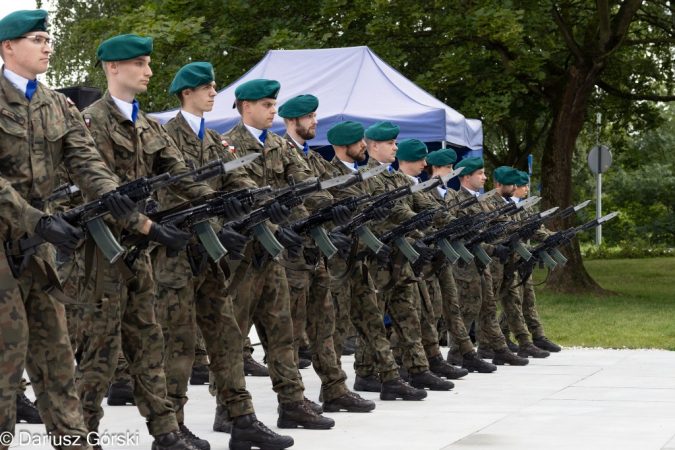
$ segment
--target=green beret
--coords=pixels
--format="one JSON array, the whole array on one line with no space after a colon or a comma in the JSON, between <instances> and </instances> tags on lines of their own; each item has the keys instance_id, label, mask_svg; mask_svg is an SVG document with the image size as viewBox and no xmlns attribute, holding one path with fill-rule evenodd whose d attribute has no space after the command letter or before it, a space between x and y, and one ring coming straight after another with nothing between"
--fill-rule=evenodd
<instances>
[{"instance_id":1,"label":"green beret","mask_svg":"<svg viewBox=\"0 0 675 450\"><path fill-rule=\"evenodd\" d=\"M425 158L428 154L428 150L426 145L422 141L415 139L405 139L398 144L398 149L396 153L396 157L400 160L413 162L421 160Z\"/></svg>"},{"instance_id":2,"label":"green beret","mask_svg":"<svg viewBox=\"0 0 675 450\"><path fill-rule=\"evenodd\" d=\"M289 119L301 117L316 111L319 105L319 101L317 97L308 94L306 95L300 95L286 101L278 110L278 115L283 118Z\"/></svg>"},{"instance_id":3,"label":"green beret","mask_svg":"<svg viewBox=\"0 0 675 450\"><path fill-rule=\"evenodd\" d=\"M460 168L464 168L460 175L460 176L469 175L480 169L484 168L484 162L483 158L477 157L471 157L469 158L465 158L455 165L454 169Z\"/></svg>"},{"instance_id":4,"label":"green beret","mask_svg":"<svg viewBox=\"0 0 675 450\"><path fill-rule=\"evenodd\" d=\"M176 94L186 89L201 86L214 81L215 77L212 65L207 62L193 62L182 67L175 76L170 86L169 93L172 94Z\"/></svg>"},{"instance_id":5,"label":"green beret","mask_svg":"<svg viewBox=\"0 0 675 450\"><path fill-rule=\"evenodd\" d=\"M327 133L327 138L330 144L340 146L346 146L357 142L363 139L365 128L361 123L350 121L343 121L345 122L340 122L333 126Z\"/></svg>"},{"instance_id":6,"label":"green beret","mask_svg":"<svg viewBox=\"0 0 675 450\"><path fill-rule=\"evenodd\" d=\"M277 80L255 79L246 82L238 86L235 90L235 98L239 100L249 100L253 101L268 98L276 99L280 90L280 84Z\"/></svg>"},{"instance_id":7,"label":"green beret","mask_svg":"<svg viewBox=\"0 0 675 450\"><path fill-rule=\"evenodd\" d=\"M519 177L520 175L520 180L517 184L517 186L522 186L528 184L529 184L530 180L529 176L526 172L522 171L518 171Z\"/></svg>"},{"instance_id":8,"label":"green beret","mask_svg":"<svg viewBox=\"0 0 675 450\"><path fill-rule=\"evenodd\" d=\"M147 56L151 54L153 50L153 39L150 37L143 37L131 34L116 36L105 41L99 45L97 52L97 56L99 60L108 62L130 60L142 56Z\"/></svg>"},{"instance_id":9,"label":"green beret","mask_svg":"<svg viewBox=\"0 0 675 450\"><path fill-rule=\"evenodd\" d=\"M392 124L393 123L386 121L375 123L365 131L365 136L370 139L374 141L384 141L394 139L396 139L400 131L400 127Z\"/></svg>"},{"instance_id":10,"label":"green beret","mask_svg":"<svg viewBox=\"0 0 675 450\"><path fill-rule=\"evenodd\" d=\"M39 8L38 10L24 10L12 12L0 20L0 42L7 40L15 39L21 37L22 35L31 31L48 31L48 12Z\"/></svg>"},{"instance_id":11,"label":"green beret","mask_svg":"<svg viewBox=\"0 0 675 450\"><path fill-rule=\"evenodd\" d=\"M452 149L446 148L448 149L441 149L430 153L426 158L427 163L431 165L440 166L444 166L456 163L457 157L456 152Z\"/></svg>"},{"instance_id":12,"label":"green beret","mask_svg":"<svg viewBox=\"0 0 675 450\"><path fill-rule=\"evenodd\" d=\"M494 174L494 179L498 182L504 185L514 185L518 183L521 179L517 169L512 168L507 166L502 166L495 169Z\"/></svg>"}]
</instances>

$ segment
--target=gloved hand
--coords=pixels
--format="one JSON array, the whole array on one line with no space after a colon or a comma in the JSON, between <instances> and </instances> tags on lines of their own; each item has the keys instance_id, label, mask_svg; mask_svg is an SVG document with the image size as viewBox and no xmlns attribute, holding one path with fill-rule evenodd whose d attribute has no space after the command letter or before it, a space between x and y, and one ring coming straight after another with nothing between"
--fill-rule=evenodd
<instances>
[{"instance_id":1,"label":"gloved hand","mask_svg":"<svg viewBox=\"0 0 675 450\"><path fill-rule=\"evenodd\" d=\"M352 244L352 240L347 236L342 233L336 231L328 232L328 236L332 244L336 247L338 251L338 255L344 260L348 260L351 249Z\"/></svg>"},{"instance_id":2,"label":"gloved hand","mask_svg":"<svg viewBox=\"0 0 675 450\"><path fill-rule=\"evenodd\" d=\"M192 234L181 230L172 224L160 224L154 221L147 236L150 240L161 244L167 247L167 253L175 253L184 249L193 236Z\"/></svg>"},{"instance_id":3,"label":"gloved hand","mask_svg":"<svg viewBox=\"0 0 675 450\"><path fill-rule=\"evenodd\" d=\"M251 213L251 208L249 204L245 203L242 204L240 201L235 198L230 198L225 200L224 199L223 208L225 212L224 217L225 222L235 221Z\"/></svg>"},{"instance_id":4,"label":"gloved hand","mask_svg":"<svg viewBox=\"0 0 675 450\"><path fill-rule=\"evenodd\" d=\"M433 216L427 216L425 219L417 223L417 230L422 231L423 231L430 227L433 223Z\"/></svg>"},{"instance_id":5,"label":"gloved hand","mask_svg":"<svg viewBox=\"0 0 675 450\"><path fill-rule=\"evenodd\" d=\"M36 225L35 233L41 237L47 242L51 243L57 247L61 248L69 254L73 253L77 245L79 240L84 239L85 235L83 231L73 226L61 217L55 215L51 216L43 216Z\"/></svg>"},{"instance_id":6,"label":"gloved hand","mask_svg":"<svg viewBox=\"0 0 675 450\"><path fill-rule=\"evenodd\" d=\"M497 244L494 248L493 255L501 261L507 261L510 256L512 252L512 250L510 247L499 244Z\"/></svg>"},{"instance_id":7,"label":"gloved hand","mask_svg":"<svg viewBox=\"0 0 675 450\"><path fill-rule=\"evenodd\" d=\"M385 207L378 207L373 209L373 214L374 220L379 221L381 221L387 218L392 212L393 211L389 208Z\"/></svg>"},{"instance_id":8,"label":"gloved hand","mask_svg":"<svg viewBox=\"0 0 675 450\"><path fill-rule=\"evenodd\" d=\"M243 252L251 238L243 235L233 230L231 226L226 225L221 228L217 235L221 243L230 255L231 259L240 260L244 258Z\"/></svg>"},{"instance_id":9,"label":"gloved hand","mask_svg":"<svg viewBox=\"0 0 675 450\"><path fill-rule=\"evenodd\" d=\"M420 256L416 262L421 267L428 265L431 261L435 252L436 251L430 248L420 240L416 240L412 247L418 252Z\"/></svg>"},{"instance_id":10,"label":"gloved hand","mask_svg":"<svg viewBox=\"0 0 675 450\"><path fill-rule=\"evenodd\" d=\"M132 214L138 210L138 205L127 196L116 192L111 195L104 197L103 202L109 210L111 215L115 220L119 220L129 218Z\"/></svg>"},{"instance_id":11,"label":"gloved hand","mask_svg":"<svg viewBox=\"0 0 675 450\"><path fill-rule=\"evenodd\" d=\"M537 230L531 227L525 227L525 228L521 230L521 239L526 240L531 239L534 235L536 231Z\"/></svg>"},{"instance_id":12,"label":"gloved hand","mask_svg":"<svg viewBox=\"0 0 675 450\"><path fill-rule=\"evenodd\" d=\"M383 266L381 265L386 265L389 261L393 252L393 248L385 244L382 247L375 255L376 256L378 265Z\"/></svg>"},{"instance_id":13,"label":"gloved hand","mask_svg":"<svg viewBox=\"0 0 675 450\"><path fill-rule=\"evenodd\" d=\"M288 251L291 257L299 257L303 250L303 238L290 228L288 227L279 227L276 232L276 236L278 240Z\"/></svg>"},{"instance_id":14,"label":"gloved hand","mask_svg":"<svg viewBox=\"0 0 675 450\"><path fill-rule=\"evenodd\" d=\"M269 210L270 217L270 221L274 224L280 224L284 222L289 218L291 214L291 210L287 207L276 200L271 206Z\"/></svg>"},{"instance_id":15,"label":"gloved hand","mask_svg":"<svg viewBox=\"0 0 675 450\"><path fill-rule=\"evenodd\" d=\"M347 207L343 205L339 205L331 210L332 220L335 225L339 226L347 224L350 220L352 216L351 210Z\"/></svg>"},{"instance_id":16,"label":"gloved hand","mask_svg":"<svg viewBox=\"0 0 675 450\"><path fill-rule=\"evenodd\" d=\"M573 238L572 237L564 236L559 240L559 247L563 247L568 245L572 243Z\"/></svg>"}]
</instances>

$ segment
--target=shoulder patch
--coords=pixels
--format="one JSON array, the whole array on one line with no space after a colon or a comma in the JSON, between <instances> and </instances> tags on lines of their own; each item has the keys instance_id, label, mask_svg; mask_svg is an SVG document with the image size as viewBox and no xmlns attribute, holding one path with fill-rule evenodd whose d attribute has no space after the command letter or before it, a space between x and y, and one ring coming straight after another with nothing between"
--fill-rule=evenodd
<instances>
[{"instance_id":1,"label":"shoulder patch","mask_svg":"<svg viewBox=\"0 0 675 450\"><path fill-rule=\"evenodd\" d=\"M90 126L91 121L90 118L85 118L84 121L86 126L89 128Z\"/></svg>"},{"instance_id":2,"label":"shoulder patch","mask_svg":"<svg viewBox=\"0 0 675 450\"><path fill-rule=\"evenodd\" d=\"M76 105L75 104L69 97L66 97L68 103L72 106Z\"/></svg>"},{"instance_id":3,"label":"shoulder patch","mask_svg":"<svg viewBox=\"0 0 675 450\"><path fill-rule=\"evenodd\" d=\"M287 141L289 146L289 147L294 148L295 146L294 144L289 141Z\"/></svg>"}]
</instances>

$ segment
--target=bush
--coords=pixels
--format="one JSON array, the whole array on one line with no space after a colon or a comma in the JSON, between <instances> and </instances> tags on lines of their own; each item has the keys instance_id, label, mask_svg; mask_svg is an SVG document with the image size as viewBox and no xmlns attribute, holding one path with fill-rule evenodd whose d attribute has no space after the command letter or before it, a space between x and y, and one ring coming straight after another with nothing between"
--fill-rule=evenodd
<instances>
[{"instance_id":1,"label":"bush","mask_svg":"<svg viewBox=\"0 0 675 450\"><path fill-rule=\"evenodd\" d=\"M614 246L603 244L599 248L594 245L585 243L581 243L581 252L583 257L588 260L611 259L633 259L663 257L675 257L675 248L662 244L650 244L646 242L637 242L633 243L628 243L624 245Z\"/></svg>"}]
</instances>

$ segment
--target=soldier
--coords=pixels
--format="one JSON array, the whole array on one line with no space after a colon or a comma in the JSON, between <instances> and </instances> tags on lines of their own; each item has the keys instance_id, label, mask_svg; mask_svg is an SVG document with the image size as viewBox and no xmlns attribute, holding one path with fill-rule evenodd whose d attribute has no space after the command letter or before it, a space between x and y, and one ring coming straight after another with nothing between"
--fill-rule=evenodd
<instances>
[{"instance_id":1,"label":"soldier","mask_svg":"<svg viewBox=\"0 0 675 450\"><path fill-rule=\"evenodd\" d=\"M279 403L277 425L281 428L295 428L328 429L334 426L334 420L320 416L321 409L320 405L310 403L303 395L304 388L295 360L293 348L293 327L290 308L289 287L284 268L275 260L268 260L269 254L254 241L252 261L241 262L234 276L236 280L240 280L234 300L235 314L240 328L245 334L254 323L267 354L270 375ZM235 105L243 120L239 124L221 136L235 154L240 157L253 152L262 154L261 158L246 166L247 175L259 186L269 185L274 189L288 185L289 176L298 182L311 178L311 172L303 160L286 141L269 130L276 112L276 99L281 85L275 80L255 79L242 84L235 89ZM304 240L289 228L280 226L276 231L276 237L292 257L299 258ZM293 210L291 221L306 216L307 210L301 205Z\"/></svg>"},{"instance_id":2,"label":"soldier","mask_svg":"<svg viewBox=\"0 0 675 450\"><path fill-rule=\"evenodd\" d=\"M183 435L192 437L191 442L201 450L210 449L208 442L194 437L184 424L184 406L187 401L187 385L195 355L195 339L197 326L203 337L210 356L210 369L214 376L219 405L226 405L234 425L230 445L237 448L263 445L269 448L281 449L293 446L293 439L287 436L279 436L256 419L250 393L246 389L243 366L243 338L233 313L232 298L227 291L225 274L219 264L207 264L196 275L191 267L201 265L196 260L192 265L188 259L196 252L196 238L188 247L188 251L176 257L169 257L161 246L154 250L154 272L158 290L158 321L162 326L165 342L165 367L168 397L173 403L179 425ZM214 69L209 62L195 62L182 67L177 73L168 91L178 97L181 107L177 115L164 126L186 159L190 159L200 166L219 158L226 162L236 160L235 155L226 149L216 131L205 128L204 113L212 110L216 94ZM257 187L241 167L209 181L209 186L215 191L222 192ZM240 255L249 240L225 224L218 233L218 238L231 255ZM158 194L161 211L182 204L186 200L162 189ZM245 211L239 200L231 199L226 207L230 212L229 220L237 219Z\"/></svg>"},{"instance_id":3,"label":"soldier","mask_svg":"<svg viewBox=\"0 0 675 450\"><path fill-rule=\"evenodd\" d=\"M458 348L460 353L464 356L465 367L480 372L490 372L496 370L496 367L480 358L478 358L470 338L462 316L457 287L451 266L445 266L437 277L438 284L433 279L429 282L430 286L430 294L440 293L442 301L442 312L444 320L453 342ZM451 173L457 158L455 151L451 149L441 149L431 153L426 157L427 166L425 170L431 176L443 176ZM457 203L457 192L451 189L440 186L430 192L430 196L437 201L439 205L445 205Z\"/></svg>"},{"instance_id":4,"label":"soldier","mask_svg":"<svg viewBox=\"0 0 675 450\"><path fill-rule=\"evenodd\" d=\"M536 347L549 352L560 352L562 347L552 342L546 337L542 323L536 308L536 298L533 283L530 276L524 285L518 287L521 298L520 302L522 306L522 314L527 325L527 329L532 336L532 341ZM520 180L517 184L517 188L514 192L512 197L514 201L520 201L528 196L529 188L529 176L524 171L519 171ZM500 326L505 337L510 336L510 330L506 315L503 309L499 318ZM544 240L553 233L542 226L535 236L535 240Z\"/></svg>"},{"instance_id":5,"label":"soldier","mask_svg":"<svg viewBox=\"0 0 675 450\"><path fill-rule=\"evenodd\" d=\"M61 94L49 89L37 81L37 75L47 71L53 43L47 29L48 15L44 9L12 12L0 21L0 56L5 61L0 78L0 158L6 162L0 165L0 274L0 341L4 344L0 356L0 434L14 433L16 414L16 397L25 367L36 394L36 404L54 446L63 449L83 449L90 448L79 402L73 381L74 359L69 339L63 302L71 301L63 293L54 268L54 245L72 253L84 233L59 216L49 215L50 207L47 201L54 187L54 173L62 161L83 191L91 197L98 197L117 188L117 179L102 161L74 103ZM18 239L36 235L49 244L37 246L37 253L29 257L28 267L13 277L10 264L21 263L23 255L15 251ZM130 216L135 207L128 197L117 195L107 196L106 204L117 220ZM9 448L3 441L0 448Z\"/></svg>"},{"instance_id":6,"label":"soldier","mask_svg":"<svg viewBox=\"0 0 675 450\"><path fill-rule=\"evenodd\" d=\"M495 250L498 257L493 259L490 269L493 282L493 292L496 300L502 304L502 310L505 314L510 327L513 331L520 344L517 353L519 357L526 358L530 356L537 358L549 357L550 353L540 349L533 345L523 316L519 289L517 285L517 278L513 272L509 277L506 271L512 266L508 261L515 256L510 255L505 259L498 251L503 250L510 254L510 249L497 245ZM493 174L495 187L498 192L488 200L493 209L512 202L512 197L520 178L517 170L506 166L496 168ZM479 326L475 331L480 352L489 349L489 345L485 340L481 329ZM518 214L509 220L520 220L520 215Z\"/></svg>"},{"instance_id":7,"label":"soldier","mask_svg":"<svg viewBox=\"0 0 675 450\"><path fill-rule=\"evenodd\" d=\"M508 364L515 365L526 365L528 360L517 356L509 350L499 327L496 316L497 304L493 294L490 267L483 267L481 263L475 260L466 265L453 265L454 274L460 300L460 306L465 326L468 330L472 322L476 321L476 325L481 328L486 340L494 350L493 364L498 365ZM460 161L455 167L464 169L459 176L461 185L457 198L460 200L479 195L479 191L483 188L486 179L483 159L478 157L470 157ZM479 351L477 356L470 352L461 354L457 343L453 342L453 346L448 353L448 361L455 365L461 365L468 370L483 373L489 373L496 370L496 366L483 364L477 367L469 361L473 358L481 356ZM491 210L485 202L480 202L458 211L456 215L460 216ZM488 253L494 254L494 246L486 245Z\"/></svg>"},{"instance_id":8,"label":"soldier","mask_svg":"<svg viewBox=\"0 0 675 450\"><path fill-rule=\"evenodd\" d=\"M97 289L87 292L87 297L97 306L85 309L83 322L92 324L90 329L84 331L84 348L76 376L76 382L84 410L86 424L92 433L97 433L102 415L101 401L116 367L120 350L124 352L133 381L134 398L139 411L146 419L149 432L156 438L152 449L194 448L188 441L192 436L179 427L173 407L166 395L166 380L163 365L164 339L155 315L155 286L149 252L140 245L134 255L135 280L127 283L129 272L123 263L110 264L99 259L94 277L102 277L102 293ZM96 51L108 83L108 89L102 98L84 110L83 117L103 159L124 183L140 177L150 177L167 172L175 176L189 170L173 141L159 123L140 110L135 95L146 91L152 72L149 65L153 39L132 35L120 35L103 42ZM148 233L149 239L175 251L183 250L192 237L191 233L182 231L173 225L163 225L152 221L145 216L139 216L132 224ZM214 192L206 184L196 183L187 176L174 186L178 194L191 199ZM111 231L119 238L120 230L115 226Z\"/></svg>"},{"instance_id":9,"label":"soldier","mask_svg":"<svg viewBox=\"0 0 675 450\"><path fill-rule=\"evenodd\" d=\"M362 368L355 363L356 377L354 389L360 391L380 392L380 400L421 400L428 395L423 389L416 389L404 382L398 374L398 366L391 351L384 326L383 313L378 304L376 288L364 262L359 260L355 261L352 269L343 257L334 257L328 262L332 274L346 274L344 279L335 279L331 286L338 312L335 333L333 337L339 362L339 358L344 354L343 346L349 332L350 322L358 330L363 344L360 348L372 358L373 362ZM364 126L355 122L341 122L332 127L328 134L328 140L333 146L335 155L323 176L330 177L333 172L342 176L356 171L356 161L364 160ZM387 140L395 140L399 128L389 124L380 126L372 132ZM349 195L358 196L369 193L369 186L362 184L334 194L344 197ZM374 212L375 220L382 220L392 212L385 208L380 208Z\"/></svg>"},{"instance_id":10,"label":"soldier","mask_svg":"<svg viewBox=\"0 0 675 450\"><path fill-rule=\"evenodd\" d=\"M422 302L420 295L427 295L426 286L419 284L409 264L387 261L380 264L377 257L368 262L370 274L375 274L375 284L378 290L378 303L383 314L388 314L395 330L402 352L402 362L410 376L411 386L419 389L450 390L455 386L452 382L440 379L430 372L430 363L427 359L422 339L421 317L418 309ZM395 161L397 152L396 139L400 128L388 122L381 122L370 127L366 132L367 143L359 142L345 152L346 163L365 160L366 148L370 157L366 170L385 164L390 164ZM368 180L370 192L375 195L408 182L405 174L390 169ZM357 349L355 365L359 367L357 374L365 379L375 372L372 363L373 358L361 346ZM380 235L398 223L399 218L393 214L386 219L373 224L373 231Z\"/></svg>"}]
</instances>

